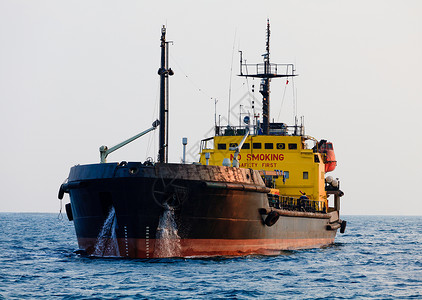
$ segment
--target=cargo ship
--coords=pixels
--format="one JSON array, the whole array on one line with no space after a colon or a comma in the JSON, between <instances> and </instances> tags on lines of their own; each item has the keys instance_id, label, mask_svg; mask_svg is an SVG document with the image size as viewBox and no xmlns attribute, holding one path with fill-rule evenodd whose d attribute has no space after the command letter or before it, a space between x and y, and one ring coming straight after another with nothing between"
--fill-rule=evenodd
<instances>
[{"instance_id":1,"label":"cargo ship","mask_svg":"<svg viewBox=\"0 0 422 300\"><path fill-rule=\"evenodd\" d=\"M169 44L166 40L166 27L161 29L161 65L158 71L160 78L160 118L147 130L111 148L100 146L100 163L73 166L67 179L60 187L58 196L61 201L66 193L71 201L65 205L68 220L73 221L79 248L77 252L85 255L137 258L232 256L255 255L276 255L288 250L321 247L334 243L337 231L344 233L346 222L340 219L340 199L343 195L339 180L325 175L335 169L337 163L335 157L332 143L305 135L304 124L289 126L284 123L270 122L270 83L272 79L296 77L293 64L270 64L270 24L267 20L266 49L262 63L249 65L240 60L240 76L259 78L261 82L259 91L262 96L262 115L245 116L242 126L215 126L215 135L201 141L199 162L189 163L168 163L168 80L174 73L168 65ZM107 156L121 147L159 127L159 148L157 161L150 159L144 162L107 162Z\"/></svg>"}]
</instances>

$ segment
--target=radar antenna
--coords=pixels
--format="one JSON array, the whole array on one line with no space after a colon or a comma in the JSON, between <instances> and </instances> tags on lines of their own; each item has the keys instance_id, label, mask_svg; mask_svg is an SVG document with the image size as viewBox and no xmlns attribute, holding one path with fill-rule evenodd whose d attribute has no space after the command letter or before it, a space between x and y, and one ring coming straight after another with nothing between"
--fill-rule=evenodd
<instances>
[{"instance_id":1,"label":"radar antenna","mask_svg":"<svg viewBox=\"0 0 422 300\"><path fill-rule=\"evenodd\" d=\"M260 91L262 95L262 112L263 116L262 125L263 134L267 136L270 132L270 83L272 78L285 77L290 77L297 76L294 74L295 70L293 64L276 64L270 63L270 24L269 19L267 19L266 40L266 53L263 54L263 63L257 64L247 64L243 62L241 56L240 65L240 76L249 77L261 78ZM255 72L249 72L249 69L255 69ZM242 57L242 51L241 54Z\"/></svg>"}]
</instances>

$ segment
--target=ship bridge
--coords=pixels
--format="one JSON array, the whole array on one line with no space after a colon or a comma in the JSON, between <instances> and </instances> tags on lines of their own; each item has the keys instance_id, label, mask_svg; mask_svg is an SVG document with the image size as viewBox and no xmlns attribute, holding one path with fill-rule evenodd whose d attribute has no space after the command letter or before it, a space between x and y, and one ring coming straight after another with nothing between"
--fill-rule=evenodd
<instances>
[{"instance_id":1,"label":"ship bridge","mask_svg":"<svg viewBox=\"0 0 422 300\"><path fill-rule=\"evenodd\" d=\"M302 119L299 126L296 117L295 126L290 126L280 122L270 122L270 84L272 79L296 76L294 64L275 64L270 62L270 27L269 20L267 20L266 51L263 55L263 63L247 64L243 59L243 54L240 50L240 72L239 76L257 78L261 80L259 92L262 96L262 112L261 116L254 111L252 116L247 115L244 126L239 117L239 126L228 125L222 126L216 122L214 136L201 141L199 162L204 165L231 166L254 169L260 171L268 187L278 189L280 197L288 197L299 198L305 194L321 208L320 204L324 203L323 207L327 207L327 195L325 181L326 166L328 162L326 153L318 150L318 141L306 135ZM307 141L314 140L313 148ZM336 162L332 161L333 167Z\"/></svg>"}]
</instances>

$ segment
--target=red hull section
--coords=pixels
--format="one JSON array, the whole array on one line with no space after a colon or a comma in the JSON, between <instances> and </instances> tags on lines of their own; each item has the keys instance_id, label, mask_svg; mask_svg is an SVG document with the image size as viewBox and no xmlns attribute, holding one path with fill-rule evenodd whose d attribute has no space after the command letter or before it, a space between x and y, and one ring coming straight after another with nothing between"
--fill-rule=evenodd
<instances>
[{"instance_id":1,"label":"red hull section","mask_svg":"<svg viewBox=\"0 0 422 300\"><path fill-rule=\"evenodd\" d=\"M202 257L225 256L265 255L278 255L287 250L316 248L334 243L334 236L329 238L289 239L249 239L245 240L205 239L185 239L177 241L170 241L170 243L177 244L177 246L173 245L173 253L166 252L160 247L155 247L163 241L153 239L118 239L119 249L120 249L118 257L141 258L185 257ZM79 238L78 241L80 249L93 249L92 245L98 242L97 239ZM118 256L111 253L107 253L103 256ZM88 252L88 256L96 254ZM126 252L126 244L128 246Z\"/></svg>"}]
</instances>

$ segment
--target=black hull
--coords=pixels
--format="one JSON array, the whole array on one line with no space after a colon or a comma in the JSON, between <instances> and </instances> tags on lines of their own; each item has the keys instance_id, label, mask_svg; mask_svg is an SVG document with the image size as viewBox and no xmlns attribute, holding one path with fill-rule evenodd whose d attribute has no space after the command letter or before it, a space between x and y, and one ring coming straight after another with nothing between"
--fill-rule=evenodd
<instances>
[{"instance_id":1,"label":"black hull","mask_svg":"<svg viewBox=\"0 0 422 300\"><path fill-rule=\"evenodd\" d=\"M139 163L122 164L98 164L72 167L67 184L62 189L70 194L71 206L79 247L91 255L105 255L98 252L98 243L109 245L112 239L115 244L115 249L106 255L139 258L178 256L178 257L201 256L263 254L277 254L283 250L318 247L333 243L336 233L336 228L330 228L330 222L339 217L337 211L332 214L280 212L280 219L272 226L268 226L263 222L270 210L267 197L268 190L263 184L258 172L253 170L213 166L166 164L158 164L154 166L145 166ZM163 238L163 226L159 221L170 215L178 236ZM115 213L113 235L109 232L99 240L100 233L112 207Z\"/></svg>"}]
</instances>

